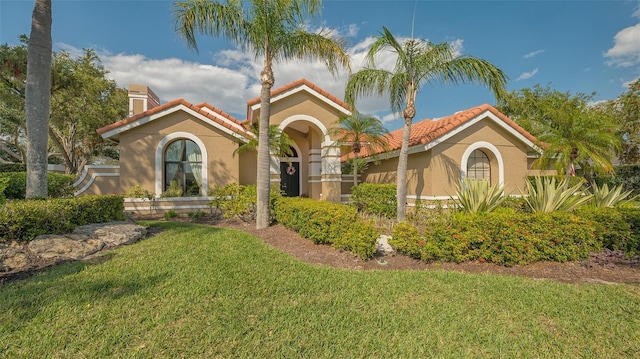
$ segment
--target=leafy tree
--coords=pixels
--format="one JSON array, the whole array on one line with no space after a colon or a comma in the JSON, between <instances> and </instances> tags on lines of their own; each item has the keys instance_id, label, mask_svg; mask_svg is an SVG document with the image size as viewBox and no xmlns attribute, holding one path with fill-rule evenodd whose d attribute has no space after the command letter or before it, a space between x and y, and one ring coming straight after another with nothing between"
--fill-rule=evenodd
<instances>
[{"instance_id":1,"label":"leafy tree","mask_svg":"<svg viewBox=\"0 0 640 359\"><path fill-rule=\"evenodd\" d=\"M27 137L27 173L26 198L46 197L48 192L47 187L48 129L50 105L52 47L51 30L52 17L51 12L51 0L36 0L32 16L30 39L28 46L27 63L27 75L25 93L25 101Z\"/></svg>"},{"instance_id":2,"label":"leafy tree","mask_svg":"<svg viewBox=\"0 0 640 359\"><path fill-rule=\"evenodd\" d=\"M430 83L439 82L450 84L473 82L483 84L490 88L498 98L503 93L507 78L504 73L486 60L468 56L458 56L449 43L434 44L413 38L400 42L393 36L387 28L383 26L383 30L376 39L366 56L367 66L351 76L346 86L345 97L348 103L353 104L357 96L376 94L381 95L388 93L393 112L402 112L404 120L403 139L398 161L397 176L397 221L404 221L406 217L407 165L411 125L416 112L415 107L416 96L423 86ZM386 50L398 56L392 71L375 67L375 57Z\"/></svg>"},{"instance_id":3,"label":"leafy tree","mask_svg":"<svg viewBox=\"0 0 640 359\"><path fill-rule=\"evenodd\" d=\"M616 116L620 122L620 133L623 140L622 147L618 155L620 162L624 164L637 164L640 160L640 78L630 85L628 90L620 96L616 101L611 104Z\"/></svg>"},{"instance_id":4,"label":"leafy tree","mask_svg":"<svg viewBox=\"0 0 640 359\"><path fill-rule=\"evenodd\" d=\"M374 154L378 148L385 152L388 148L388 132L384 127L381 121L377 118L369 116L364 116L355 111L352 115L340 118L338 122L338 126L330 131L332 137L336 138L334 146L349 146L353 154L352 165L352 172L355 187L357 184L357 179L359 160L358 162L360 152L364 149L368 150L368 154Z\"/></svg>"},{"instance_id":5,"label":"leafy tree","mask_svg":"<svg viewBox=\"0 0 640 359\"><path fill-rule=\"evenodd\" d=\"M536 161L536 166L546 169L553 160L559 172L564 174L567 178L572 175L577 165L582 168L589 180L592 172L609 172L613 170L611 159L620 147L620 138L617 134L618 128L610 112L604 106L589 106L588 103L592 100L594 95L564 93L556 90L552 90L549 86L543 87L537 85L532 89L525 88L519 91L514 91L505 96L498 106L501 111L529 131L541 141L544 151L542 157ZM569 184L566 180L563 184L565 191Z\"/></svg>"},{"instance_id":6,"label":"leafy tree","mask_svg":"<svg viewBox=\"0 0 640 359\"><path fill-rule=\"evenodd\" d=\"M225 1L191 0L174 3L175 30L186 41L188 46L197 51L196 33L215 36L222 36L241 48L254 53L256 57L263 57L263 68L260 75L261 89L257 170L257 205L256 228L261 229L268 227L270 220L269 200L270 196L270 147L268 135L269 131L271 90L274 84L273 62L291 59L314 59L323 60L331 73L335 73L339 65L349 68L349 58L343 47L342 42L326 33L314 33L306 31L304 27L307 17L319 14L321 7L321 0L231 0Z\"/></svg>"},{"instance_id":7,"label":"leafy tree","mask_svg":"<svg viewBox=\"0 0 640 359\"><path fill-rule=\"evenodd\" d=\"M20 37L22 45L16 46L9 46L3 43L0 47L0 163L13 162L26 163L26 120L24 110L25 89L27 66L27 37L24 35Z\"/></svg>"},{"instance_id":8,"label":"leafy tree","mask_svg":"<svg viewBox=\"0 0 640 359\"><path fill-rule=\"evenodd\" d=\"M68 53L63 52L54 58L58 69L58 79L63 85L56 92L52 98L49 134L51 139L57 150L57 155L63 159L68 174L75 174L85 166L94 156L103 153L105 143L101 137L96 133L96 129L114 122L127 116L128 110L128 99L127 92L123 89L118 88L115 82L107 77L108 71L104 69L98 57L92 49L85 49L82 55L76 59L72 59Z\"/></svg>"},{"instance_id":9,"label":"leafy tree","mask_svg":"<svg viewBox=\"0 0 640 359\"><path fill-rule=\"evenodd\" d=\"M49 126L48 133L51 141L48 147L48 163L65 163L67 174L74 174L96 156L108 153L109 157L117 156L117 152L113 153L113 146L106 143L94 132L97 128L110 124L127 115L127 97L126 90L117 88L115 82L107 78L108 73L93 50L85 49L80 57L74 59L66 52L53 52L51 70L51 89ZM22 34L20 45L10 46L3 44L0 48L0 61L6 65L0 68L0 162L26 162L26 135L25 100L27 49L28 38Z\"/></svg>"}]
</instances>

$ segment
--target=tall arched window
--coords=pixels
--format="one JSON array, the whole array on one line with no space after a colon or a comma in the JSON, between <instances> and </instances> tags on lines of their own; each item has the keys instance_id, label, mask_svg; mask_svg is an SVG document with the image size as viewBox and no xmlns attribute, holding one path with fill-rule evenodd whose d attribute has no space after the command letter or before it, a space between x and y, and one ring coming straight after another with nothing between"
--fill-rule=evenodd
<instances>
[{"instance_id":1,"label":"tall arched window","mask_svg":"<svg viewBox=\"0 0 640 359\"><path fill-rule=\"evenodd\" d=\"M164 189L165 191L170 187L172 182L181 187L183 196L201 196L202 166L202 157L201 150L195 142L187 139L179 139L172 142L166 146L164 154Z\"/></svg>"},{"instance_id":2,"label":"tall arched window","mask_svg":"<svg viewBox=\"0 0 640 359\"><path fill-rule=\"evenodd\" d=\"M479 180L486 179L491 183L491 171L490 162L488 156L482 151L476 148L470 155L468 159L466 173L467 178Z\"/></svg>"}]
</instances>

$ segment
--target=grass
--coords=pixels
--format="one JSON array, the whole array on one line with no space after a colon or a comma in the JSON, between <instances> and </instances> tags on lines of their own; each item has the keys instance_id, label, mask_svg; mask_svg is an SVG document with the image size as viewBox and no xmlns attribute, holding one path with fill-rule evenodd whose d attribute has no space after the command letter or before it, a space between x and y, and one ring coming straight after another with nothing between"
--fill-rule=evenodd
<instances>
[{"instance_id":1,"label":"grass","mask_svg":"<svg viewBox=\"0 0 640 359\"><path fill-rule=\"evenodd\" d=\"M556 358L560 357L609 358L634 358L640 351L640 287L628 285L574 285L504 276L476 275L438 271L348 271L305 264L265 245L258 239L242 232L183 223L153 222L167 230L149 239L113 251L100 263L66 263L26 280L0 286L0 357L5 358L354 358L388 357L403 358Z\"/></svg>"}]
</instances>

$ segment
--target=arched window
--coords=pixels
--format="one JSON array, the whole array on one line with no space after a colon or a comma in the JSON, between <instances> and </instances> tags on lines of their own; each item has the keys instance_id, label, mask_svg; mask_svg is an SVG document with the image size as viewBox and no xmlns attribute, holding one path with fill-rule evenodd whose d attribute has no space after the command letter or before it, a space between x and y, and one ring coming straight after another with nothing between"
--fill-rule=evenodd
<instances>
[{"instance_id":1,"label":"arched window","mask_svg":"<svg viewBox=\"0 0 640 359\"><path fill-rule=\"evenodd\" d=\"M476 180L487 179L490 183L491 179L491 171L489 159L487 155L482 151L476 148L470 155L468 159L467 164L466 174L467 178Z\"/></svg>"},{"instance_id":2,"label":"arched window","mask_svg":"<svg viewBox=\"0 0 640 359\"><path fill-rule=\"evenodd\" d=\"M187 139L179 139L167 145L164 152L164 188L165 192L173 182L182 189L182 196L201 196L202 166L202 157L201 150L195 142Z\"/></svg>"}]
</instances>

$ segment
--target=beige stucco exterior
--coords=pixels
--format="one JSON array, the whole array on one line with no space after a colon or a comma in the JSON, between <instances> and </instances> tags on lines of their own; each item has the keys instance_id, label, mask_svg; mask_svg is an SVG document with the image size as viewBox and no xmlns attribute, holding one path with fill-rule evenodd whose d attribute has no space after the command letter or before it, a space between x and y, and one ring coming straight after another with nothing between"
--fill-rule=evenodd
<instances>
[{"instance_id":1,"label":"beige stucco exterior","mask_svg":"<svg viewBox=\"0 0 640 359\"><path fill-rule=\"evenodd\" d=\"M155 209L200 209L208 207L207 189L232 183L256 184L257 152L234 153L241 143L246 143L252 137L247 126L258 121L260 113L260 99L250 100L247 104L247 120L242 123L210 105L194 105L180 99L160 105L152 91L145 86L133 85L130 89L130 117L97 131L105 138L118 142L120 151L120 166L88 168L77 184L78 194L98 194L123 193L135 185L139 185L156 197L152 204ZM418 200L447 199L455 192L455 184L465 175L467 159L473 150L480 150L489 157L491 182L504 184L507 193L517 194L523 188L527 176L554 172L534 170L532 164L541 151L533 142L534 138L495 110L484 105L464 112L468 116L461 120L453 115L445 131L436 126L425 135L439 133L411 147L408 162L408 203ZM272 153L270 180L295 195L335 202L345 202L353 184L352 174L341 174L341 157L348 153L348 148L339 149L330 134L340 118L352 114L345 103L305 80L300 80L272 91L270 124L279 126L294 142L295 156L286 159ZM167 146L177 139L187 139L196 143L202 153L201 196L169 199L160 197L164 189L164 157ZM397 149L378 156L379 162L371 162L366 171L359 176L359 182L396 184L398 153ZM137 210L150 209L150 203L132 198L127 204L127 208Z\"/></svg>"},{"instance_id":2,"label":"beige stucco exterior","mask_svg":"<svg viewBox=\"0 0 640 359\"><path fill-rule=\"evenodd\" d=\"M500 183L505 185L505 193L517 195L525 188L526 177L540 172L530 168L531 161L527 158L532 148L517 135L487 117L477 121L463 130L452 135L434 145L433 143L412 147L408 158L407 189L408 198L410 202L417 200L435 200L446 199L455 194L456 183L465 175L466 169L465 163L473 150L478 149L487 155L490 163L491 183ZM397 154L384 160L383 156L380 165L371 164L364 174L364 182L396 184Z\"/></svg>"},{"instance_id":3,"label":"beige stucco exterior","mask_svg":"<svg viewBox=\"0 0 640 359\"><path fill-rule=\"evenodd\" d=\"M202 152L203 164L208 170L203 172L203 179L206 186L202 185L202 196L206 195L207 189L240 181L240 169L239 156L233 153L238 147L238 142L224 133L216 127L206 124L183 111L176 111L162 118L139 126L120 134L120 185L125 191L138 183L143 188L159 196L164 189L163 176L163 159L164 147L173 140L183 138L192 140L198 144Z\"/></svg>"}]
</instances>

